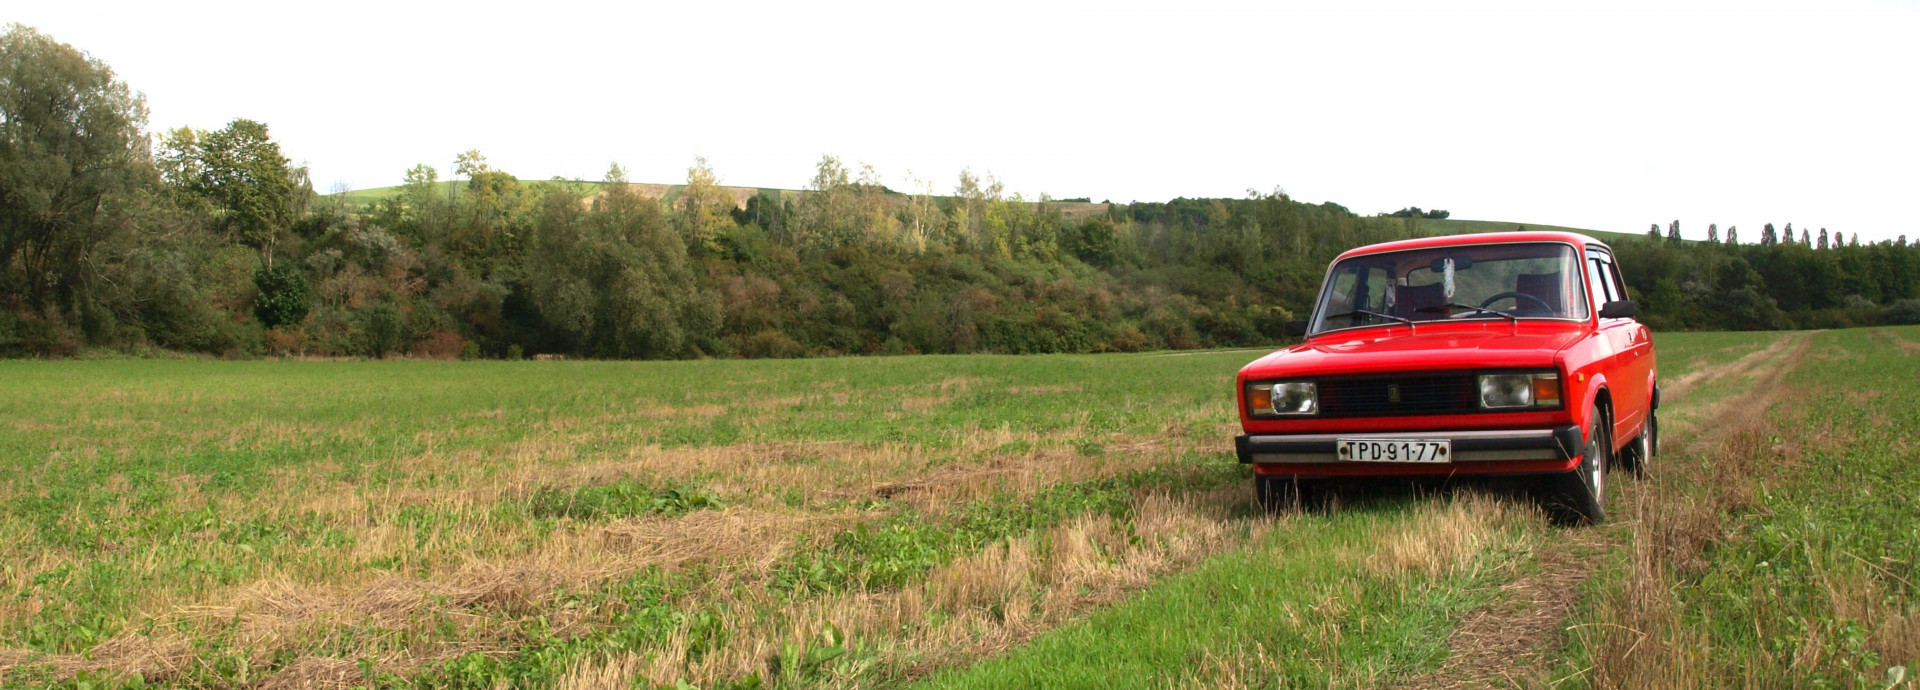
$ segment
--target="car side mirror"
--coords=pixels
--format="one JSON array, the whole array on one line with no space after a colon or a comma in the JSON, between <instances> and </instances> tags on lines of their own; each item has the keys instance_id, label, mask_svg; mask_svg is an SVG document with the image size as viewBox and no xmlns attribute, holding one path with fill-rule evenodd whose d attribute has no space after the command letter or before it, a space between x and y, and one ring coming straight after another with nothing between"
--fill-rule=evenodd
<instances>
[{"instance_id":1,"label":"car side mirror","mask_svg":"<svg viewBox=\"0 0 1920 690\"><path fill-rule=\"evenodd\" d=\"M1305 335L1307 331L1307 321L1303 320L1293 320L1285 323L1284 328L1285 335L1292 337L1301 337Z\"/></svg>"},{"instance_id":2,"label":"car side mirror","mask_svg":"<svg viewBox=\"0 0 1920 690\"><path fill-rule=\"evenodd\" d=\"M1601 308L1599 314L1601 318L1631 318L1636 316L1637 310L1635 303L1629 300L1619 300L1605 303Z\"/></svg>"}]
</instances>

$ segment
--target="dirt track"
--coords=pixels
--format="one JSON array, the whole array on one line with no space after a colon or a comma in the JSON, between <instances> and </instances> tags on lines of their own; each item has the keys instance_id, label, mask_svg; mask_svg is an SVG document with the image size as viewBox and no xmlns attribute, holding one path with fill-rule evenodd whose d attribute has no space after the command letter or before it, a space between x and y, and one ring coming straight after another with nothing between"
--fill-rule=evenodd
<instances>
[{"instance_id":1,"label":"dirt track","mask_svg":"<svg viewBox=\"0 0 1920 690\"><path fill-rule=\"evenodd\" d=\"M1486 605L1468 615L1449 640L1450 657L1437 671L1409 680L1405 688L1545 687L1565 644L1568 620L1579 603L1580 587L1592 573L1605 564L1608 555L1633 537L1623 529L1588 528L1572 530L1567 539L1547 543L1535 556L1535 567L1507 585ZM1685 414L1663 414L1663 420L1681 416L1677 424L1663 421L1663 435L1679 431L1684 440L1662 449L1662 457L1713 447L1735 430L1724 425L1696 430L1694 420L1746 419L1752 415L1729 415L1736 408L1763 408L1775 398L1780 380L1798 364L1811 341L1807 333L1784 336L1768 347L1724 364L1705 367L1677 378L1673 384L1662 386L1664 408ZM1703 384L1750 375L1758 379L1749 395L1732 396L1711 403L1711 409L1697 410L1687 402L1687 394ZM1624 506L1625 491L1610 497L1615 524L1634 514ZM1648 471L1658 473L1660 465L1654 463Z\"/></svg>"}]
</instances>

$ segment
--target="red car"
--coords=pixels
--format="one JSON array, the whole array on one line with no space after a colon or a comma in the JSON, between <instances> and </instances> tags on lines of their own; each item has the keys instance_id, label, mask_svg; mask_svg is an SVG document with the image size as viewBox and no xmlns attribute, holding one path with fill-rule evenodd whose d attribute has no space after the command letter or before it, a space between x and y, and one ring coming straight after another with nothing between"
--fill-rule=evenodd
<instances>
[{"instance_id":1,"label":"red car","mask_svg":"<svg viewBox=\"0 0 1920 690\"><path fill-rule=\"evenodd\" d=\"M1515 232L1423 238L1379 244L1347 251L1332 262L1310 321L1288 324L1305 341L1244 366L1236 377L1243 433L1235 439L1240 460L1253 466L1258 501L1269 510L1313 500L1325 480L1368 477L1536 476L1548 505L1569 522L1599 523L1604 519L1606 475L1616 461L1637 473L1657 451L1658 370L1648 328L1637 322L1609 247L1588 236L1561 232Z\"/></svg>"}]
</instances>

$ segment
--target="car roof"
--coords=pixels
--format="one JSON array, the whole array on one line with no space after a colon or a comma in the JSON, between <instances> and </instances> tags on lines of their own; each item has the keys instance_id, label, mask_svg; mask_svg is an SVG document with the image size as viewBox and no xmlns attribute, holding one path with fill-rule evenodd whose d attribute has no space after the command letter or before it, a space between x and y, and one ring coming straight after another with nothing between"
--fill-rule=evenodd
<instances>
[{"instance_id":1,"label":"car roof","mask_svg":"<svg viewBox=\"0 0 1920 690\"><path fill-rule=\"evenodd\" d=\"M1561 242L1579 246L1594 244L1606 247L1606 243L1583 234L1561 231L1511 231L1507 232L1475 233L1427 237L1394 241L1358 247L1342 253L1334 261L1342 260L1352 256L1395 251L1499 243L1530 242Z\"/></svg>"}]
</instances>

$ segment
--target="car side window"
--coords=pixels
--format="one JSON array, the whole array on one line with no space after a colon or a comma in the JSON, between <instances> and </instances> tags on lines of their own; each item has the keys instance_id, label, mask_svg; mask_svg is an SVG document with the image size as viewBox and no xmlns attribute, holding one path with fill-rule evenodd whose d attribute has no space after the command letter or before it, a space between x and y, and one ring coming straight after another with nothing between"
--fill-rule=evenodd
<instances>
[{"instance_id":1,"label":"car side window","mask_svg":"<svg viewBox=\"0 0 1920 690\"><path fill-rule=\"evenodd\" d=\"M1610 284L1606 277L1606 273L1601 260L1597 256L1593 256L1588 259L1588 284L1591 291L1593 304L1597 308L1612 300L1609 292Z\"/></svg>"},{"instance_id":2,"label":"car side window","mask_svg":"<svg viewBox=\"0 0 1920 690\"><path fill-rule=\"evenodd\" d=\"M1617 264L1609 261L1605 263L1608 275L1608 286L1614 300L1624 300L1628 299L1627 294L1624 288L1624 282L1621 278Z\"/></svg>"}]
</instances>

